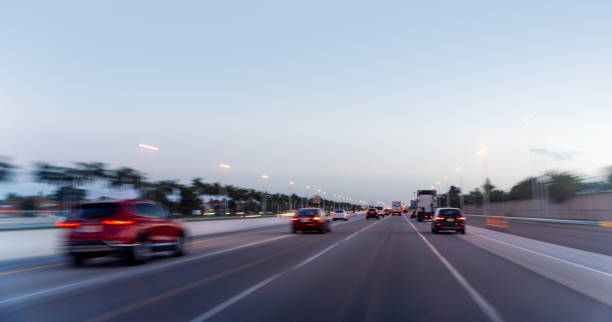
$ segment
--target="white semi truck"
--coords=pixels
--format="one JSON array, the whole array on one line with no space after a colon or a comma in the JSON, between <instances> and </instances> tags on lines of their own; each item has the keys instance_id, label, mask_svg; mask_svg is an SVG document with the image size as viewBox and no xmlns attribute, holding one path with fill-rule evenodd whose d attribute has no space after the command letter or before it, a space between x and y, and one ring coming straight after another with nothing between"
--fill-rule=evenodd
<instances>
[{"instance_id":1,"label":"white semi truck","mask_svg":"<svg viewBox=\"0 0 612 322\"><path fill-rule=\"evenodd\" d=\"M401 201L392 201L392 207L391 211L392 215L401 215L403 210L402 203Z\"/></svg>"},{"instance_id":2,"label":"white semi truck","mask_svg":"<svg viewBox=\"0 0 612 322\"><path fill-rule=\"evenodd\" d=\"M435 207L437 203L437 190L417 190L417 195L416 204L417 210L417 221L421 222L427 219L432 219L435 212Z\"/></svg>"}]
</instances>

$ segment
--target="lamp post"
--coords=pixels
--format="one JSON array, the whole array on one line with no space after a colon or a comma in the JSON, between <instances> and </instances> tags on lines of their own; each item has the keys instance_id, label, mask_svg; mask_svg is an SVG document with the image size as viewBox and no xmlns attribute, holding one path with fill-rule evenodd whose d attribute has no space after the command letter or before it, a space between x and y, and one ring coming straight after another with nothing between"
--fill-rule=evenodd
<instances>
[{"instance_id":1,"label":"lamp post","mask_svg":"<svg viewBox=\"0 0 612 322\"><path fill-rule=\"evenodd\" d=\"M442 178L445 180L445 187L448 189L447 194L447 207L450 207L450 187L448 183L449 176L446 176Z\"/></svg>"},{"instance_id":2,"label":"lamp post","mask_svg":"<svg viewBox=\"0 0 612 322\"><path fill-rule=\"evenodd\" d=\"M488 152L486 148L481 148L477 153L477 155L481 158L482 162L483 172L484 181L486 184L486 180L488 177ZM484 185L483 200L483 204L484 216L488 215L489 209L489 196L488 187Z\"/></svg>"},{"instance_id":3,"label":"lamp post","mask_svg":"<svg viewBox=\"0 0 612 322\"><path fill-rule=\"evenodd\" d=\"M459 196L460 208L463 209L464 207L464 203L462 187L462 180L463 174L462 176L463 171L463 167L462 166L458 166L456 169L456 170L459 174L459 188L460 192Z\"/></svg>"},{"instance_id":4,"label":"lamp post","mask_svg":"<svg viewBox=\"0 0 612 322\"><path fill-rule=\"evenodd\" d=\"M264 189L262 197L262 212L265 216L266 208L266 201L267 203L266 197L265 184L266 180L270 177L266 174L263 174L261 175L262 183Z\"/></svg>"},{"instance_id":5,"label":"lamp post","mask_svg":"<svg viewBox=\"0 0 612 322\"><path fill-rule=\"evenodd\" d=\"M289 210L292 210L293 208L292 198L293 192L293 188L292 190L294 183L295 185L294 181L289 181L289 188L290 192L289 197Z\"/></svg>"}]
</instances>

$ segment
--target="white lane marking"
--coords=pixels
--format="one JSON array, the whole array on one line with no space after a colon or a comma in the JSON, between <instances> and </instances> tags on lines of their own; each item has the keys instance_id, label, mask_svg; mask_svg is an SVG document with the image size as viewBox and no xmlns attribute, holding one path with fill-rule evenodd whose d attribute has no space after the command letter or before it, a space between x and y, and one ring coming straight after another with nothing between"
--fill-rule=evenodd
<instances>
[{"instance_id":1,"label":"white lane marking","mask_svg":"<svg viewBox=\"0 0 612 322\"><path fill-rule=\"evenodd\" d=\"M212 256L222 254L257 245L293 236L294 235L288 234L249 243L238 246L227 248L180 260L170 262L165 264L154 266L146 266L115 274L86 280L55 287L22 295L5 299L0 301L0 308L21 302L55 294L62 292L104 283L145 273L151 272L201 259Z\"/></svg>"},{"instance_id":2,"label":"white lane marking","mask_svg":"<svg viewBox=\"0 0 612 322\"><path fill-rule=\"evenodd\" d=\"M487 236L482 235L478 235L478 237L490 240L504 245L509 246L531 253L545 257L551 259L580 268L596 273L598 273L610 278L612 278L612 274L602 271L586 266L579 264L566 260L553 256L549 255L536 251L525 248L511 243L505 242L491 238Z\"/></svg>"},{"instance_id":3,"label":"white lane marking","mask_svg":"<svg viewBox=\"0 0 612 322\"><path fill-rule=\"evenodd\" d=\"M22 302L56 294L62 292L66 292L77 289L92 286L134 276L141 274L155 271L201 259L212 256L235 251L240 249L257 245L293 236L295 235L288 234L267 239L253 242L242 245L219 250L192 257L174 261L168 263L155 266L145 266L131 269L127 271L105 276L72 283L50 288L5 299L0 300L0 308ZM351 221L336 225L338 226L356 221Z\"/></svg>"},{"instance_id":4,"label":"white lane marking","mask_svg":"<svg viewBox=\"0 0 612 322\"><path fill-rule=\"evenodd\" d=\"M474 301L491 321L498 322L503 322L504 320L496 309L479 293L470 285L467 281L454 267L447 259L440 254L436 247L431 244L418 230L417 227L404 216L402 216L412 227L419 236L428 246L455 278L464 288Z\"/></svg>"},{"instance_id":5,"label":"white lane marking","mask_svg":"<svg viewBox=\"0 0 612 322\"><path fill-rule=\"evenodd\" d=\"M286 270L267 278L232 297L211 309L191 320L191 322L201 322L209 319L218 313L235 303L282 276L311 262L333 248L342 243L349 240L361 232L379 223L381 221L377 221L374 223L366 226L347 237L335 243L314 255L294 266Z\"/></svg>"}]
</instances>

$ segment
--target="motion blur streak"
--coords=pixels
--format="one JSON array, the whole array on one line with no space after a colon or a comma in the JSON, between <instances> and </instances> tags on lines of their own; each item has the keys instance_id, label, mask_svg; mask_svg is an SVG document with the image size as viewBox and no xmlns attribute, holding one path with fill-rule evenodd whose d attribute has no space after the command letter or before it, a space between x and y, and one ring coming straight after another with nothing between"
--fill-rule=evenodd
<instances>
[{"instance_id":1,"label":"motion blur streak","mask_svg":"<svg viewBox=\"0 0 612 322\"><path fill-rule=\"evenodd\" d=\"M342 243L350 239L361 232L379 223L378 220L376 223L368 225L342 240L331 245L320 252L312 256L289 269L276 274L254 285L242 292L225 301L212 309L193 319L191 322L200 322L208 320L221 311L268 284L280 277L286 274L307 264Z\"/></svg>"},{"instance_id":2,"label":"motion blur streak","mask_svg":"<svg viewBox=\"0 0 612 322\"><path fill-rule=\"evenodd\" d=\"M0 272L0 276L12 274L17 273L26 272L35 270L39 270L47 268L55 267L60 266L68 264L63 262L62 263L58 263L46 265L37 266L20 269L10 271Z\"/></svg>"},{"instance_id":3,"label":"motion blur streak","mask_svg":"<svg viewBox=\"0 0 612 322\"><path fill-rule=\"evenodd\" d=\"M158 266L148 266L138 269L130 270L111 275L81 281L60 286L19 296L6 299L0 301L0 308L9 305L41 297L53 295L61 292L94 285L101 284L120 279L138 275L144 273L179 265L189 262L195 261L200 259L241 249L289 237L291 235L283 235L246 244L210 252L205 254L171 262Z\"/></svg>"},{"instance_id":4,"label":"motion blur streak","mask_svg":"<svg viewBox=\"0 0 612 322\"><path fill-rule=\"evenodd\" d=\"M184 286L161 294L144 300L131 305L126 306L120 309L88 320L90 322L95 322L104 321L119 315L145 306L168 297L173 296L194 288L244 270L254 266L260 264L302 248L310 246L322 240L329 239L330 237L315 240L277 253L251 262L218 274L214 275Z\"/></svg>"},{"instance_id":5,"label":"motion blur streak","mask_svg":"<svg viewBox=\"0 0 612 322\"><path fill-rule=\"evenodd\" d=\"M455 278L464 288L475 302L489 318L492 322L502 322L504 321L498 311L480 294L470 285L467 281L454 267L449 261L440 254L436 247L432 245L406 217L402 216L409 224L419 236L439 259Z\"/></svg>"}]
</instances>

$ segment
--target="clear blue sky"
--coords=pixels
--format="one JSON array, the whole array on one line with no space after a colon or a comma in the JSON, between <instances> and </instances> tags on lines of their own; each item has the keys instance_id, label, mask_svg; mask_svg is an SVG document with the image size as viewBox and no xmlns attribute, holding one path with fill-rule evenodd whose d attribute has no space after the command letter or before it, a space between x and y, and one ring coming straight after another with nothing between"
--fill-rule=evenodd
<instances>
[{"instance_id":1,"label":"clear blue sky","mask_svg":"<svg viewBox=\"0 0 612 322\"><path fill-rule=\"evenodd\" d=\"M25 166L42 159L66 165L73 161L98 161L135 167L155 179L200 177L244 186L261 187L260 173L270 174L266 189L286 192L289 180L296 181L296 193L306 184L332 192L370 200L410 199L415 188L426 188L446 175L453 184L460 183L455 167L464 166L463 183L468 190L482 183L483 167L475 152L485 146L488 150L488 174L494 183L505 189L526 176L549 169L574 170L591 175L612 162L610 145L612 112L612 1L450 1L428 2L392 1L118 1L13 1L0 7L0 153ZM144 153L136 148L139 142L161 147L157 154ZM232 164L231 170L222 175L216 166L221 162Z\"/></svg>"}]
</instances>

